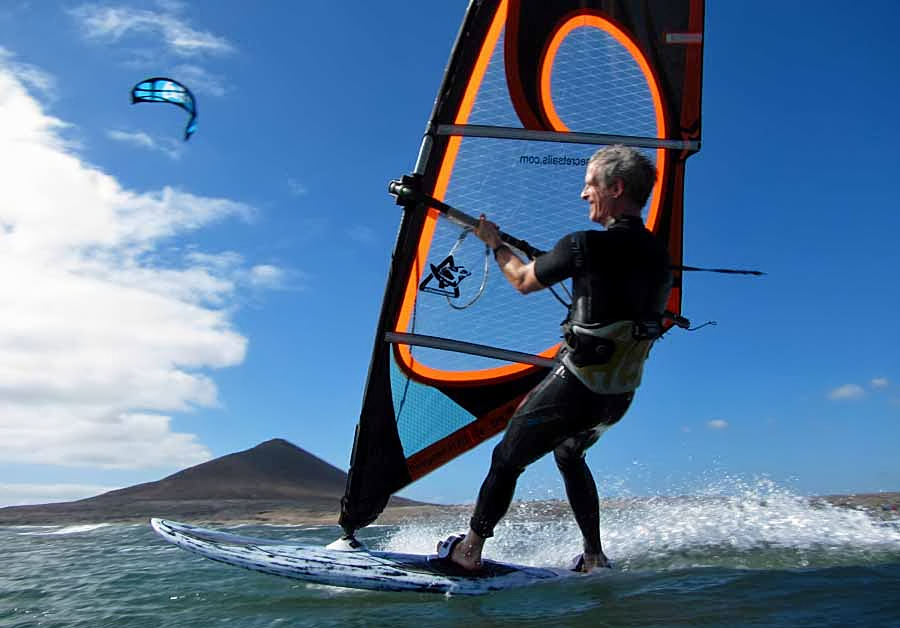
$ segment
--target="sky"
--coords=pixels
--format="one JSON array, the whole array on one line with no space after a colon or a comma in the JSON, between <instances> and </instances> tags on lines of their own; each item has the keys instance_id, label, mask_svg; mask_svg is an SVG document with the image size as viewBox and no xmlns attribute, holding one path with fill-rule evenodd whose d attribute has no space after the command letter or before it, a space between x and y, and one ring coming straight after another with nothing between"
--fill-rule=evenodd
<instances>
[{"instance_id":1,"label":"sky","mask_svg":"<svg viewBox=\"0 0 900 628\"><path fill-rule=\"evenodd\" d=\"M314 3L181 2L170 0L96 3L6 0L0 14L0 506L70 500L164 477L183 468L281 437L346 470L400 210L386 191L387 182L410 171L466 4L463 0ZM685 200L685 264L764 269L763 279L694 274L685 278L684 313L696 323L718 322L693 333L674 331L656 346L630 413L587 454L602 496L754 491L769 485L806 495L900 490L900 331L897 327L900 211L894 192L898 127L895 32L900 6L890 0L868 0L862 14L850 14L846 3L799 0L778 7L744 0L709 0L706 13L702 150L688 161ZM472 502L489 463L492 440L402 491L406 497L443 502ZM174 77L191 86L198 101L199 129L188 143L180 139L187 115L174 107L130 104L129 90L138 80L159 75ZM525 499L563 496L552 460L542 460L524 474L516 496Z\"/></svg>"}]
</instances>

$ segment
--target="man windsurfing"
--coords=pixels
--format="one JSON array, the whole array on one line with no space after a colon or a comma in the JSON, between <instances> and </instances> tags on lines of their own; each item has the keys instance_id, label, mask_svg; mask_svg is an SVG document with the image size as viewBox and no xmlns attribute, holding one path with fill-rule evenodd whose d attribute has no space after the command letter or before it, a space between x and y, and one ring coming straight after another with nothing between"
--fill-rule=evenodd
<instances>
[{"instance_id":1,"label":"man windsurfing","mask_svg":"<svg viewBox=\"0 0 900 628\"><path fill-rule=\"evenodd\" d=\"M651 345L661 331L661 318L672 283L667 251L644 224L640 213L651 193L657 174L654 164L634 148L617 145L598 150L588 161L581 197L589 203L589 219L606 229L574 232L563 237L550 252L530 262L523 261L501 240L499 227L481 215L476 235L493 249L496 260L507 280L523 295L540 290L566 279L572 279L572 302L563 330L565 341L554 368L522 401L509 423L503 438L493 451L491 467L481 487L467 535L450 537L438 545L438 555L470 571L480 569L483 545L511 504L518 478L527 466L552 450L566 487L566 494L583 537L583 553L573 561L573 570L587 572L610 564L602 549L599 525L599 501L596 485L584 458L586 450L626 413L641 379L642 368Z\"/></svg>"}]
</instances>

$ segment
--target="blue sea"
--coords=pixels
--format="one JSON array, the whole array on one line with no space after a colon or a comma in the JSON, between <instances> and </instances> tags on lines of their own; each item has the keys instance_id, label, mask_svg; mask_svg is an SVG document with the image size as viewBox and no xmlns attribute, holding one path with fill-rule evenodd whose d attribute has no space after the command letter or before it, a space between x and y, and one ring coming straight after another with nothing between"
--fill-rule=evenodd
<instances>
[{"instance_id":1,"label":"blue sea","mask_svg":"<svg viewBox=\"0 0 900 628\"><path fill-rule=\"evenodd\" d=\"M726 499L637 500L618 503L603 510L604 545L617 566L613 571L476 597L358 591L307 584L218 564L185 552L160 540L146 524L92 524L0 527L0 627L161 627L390 626L424 628L447 626L632 626L900 626L900 522L858 510L810 505L805 499L787 494L760 496L750 494ZM578 550L578 535L567 513L552 516L539 505L518 503L487 546L488 558L535 565L564 566ZM360 536L372 548L430 554L438 537L464 529L464 519L368 527ZM337 526L221 525L240 534L324 545L338 536Z\"/></svg>"}]
</instances>

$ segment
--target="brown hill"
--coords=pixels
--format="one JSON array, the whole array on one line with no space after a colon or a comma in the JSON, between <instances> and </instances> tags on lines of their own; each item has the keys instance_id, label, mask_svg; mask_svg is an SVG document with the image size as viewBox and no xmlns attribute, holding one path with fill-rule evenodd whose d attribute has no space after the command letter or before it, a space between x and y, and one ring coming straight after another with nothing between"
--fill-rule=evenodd
<instances>
[{"instance_id":1,"label":"brown hill","mask_svg":"<svg viewBox=\"0 0 900 628\"><path fill-rule=\"evenodd\" d=\"M247 450L227 455L180 471L161 480L112 491L90 499L107 501L240 499L262 500L303 499L316 497L339 498L343 495L347 478L346 473L283 439L272 439Z\"/></svg>"},{"instance_id":2,"label":"brown hill","mask_svg":"<svg viewBox=\"0 0 900 628\"><path fill-rule=\"evenodd\" d=\"M336 522L347 479L346 473L283 439L272 439L247 450L227 455L186 469L159 480L112 491L93 497L72 502L0 508L0 525L7 524L135 520L154 516L211 520L269 520L268 512L282 520L285 512L299 520L325 519ZM419 506L419 502L393 497L390 506Z\"/></svg>"}]
</instances>

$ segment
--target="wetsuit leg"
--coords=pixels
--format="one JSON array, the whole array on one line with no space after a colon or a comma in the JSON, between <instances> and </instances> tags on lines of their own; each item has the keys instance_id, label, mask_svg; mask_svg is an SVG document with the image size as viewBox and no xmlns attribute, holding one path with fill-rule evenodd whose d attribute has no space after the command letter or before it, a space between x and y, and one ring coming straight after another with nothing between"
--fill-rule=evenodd
<instances>
[{"instance_id":1,"label":"wetsuit leg","mask_svg":"<svg viewBox=\"0 0 900 628\"><path fill-rule=\"evenodd\" d=\"M602 554L602 549L599 525L599 499L595 481L585 460L586 450L598 441L603 432L622 417L630 404L633 394L602 396L595 396L596 416L602 421L595 427L565 439L554 450L555 461L564 481L567 497L584 540L584 552L591 554Z\"/></svg>"},{"instance_id":2,"label":"wetsuit leg","mask_svg":"<svg viewBox=\"0 0 900 628\"><path fill-rule=\"evenodd\" d=\"M528 465L556 448L567 438L591 428L609 413L597 413L591 402L596 397L562 366L558 366L528 395L512 417L502 440L494 449L490 471L482 484L470 526L476 533L485 538L492 536L494 527L507 511L514 495L517 479Z\"/></svg>"},{"instance_id":3,"label":"wetsuit leg","mask_svg":"<svg viewBox=\"0 0 900 628\"><path fill-rule=\"evenodd\" d=\"M474 513L470 522L470 528L484 538L492 537L495 524L506 514L513 498L518 478L527 466L548 452L552 446L552 442L546 444L540 436L544 432L529 424L529 416L524 415L512 418L503 438L493 451L491 467L480 489Z\"/></svg>"},{"instance_id":4,"label":"wetsuit leg","mask_svg":"<svg viewBox=\"0 0 900 628\"><path fill-rule=\"evenodd\" d=\"M554 450L555 461L564 481L566 494L578 526L584 539L584 552L599 555L602 551L599 526L599 501L596 484L584 457L585 450L599 439L599 432L593 430L579 436L567 439Z\"/></svg>"}]
</instances>

